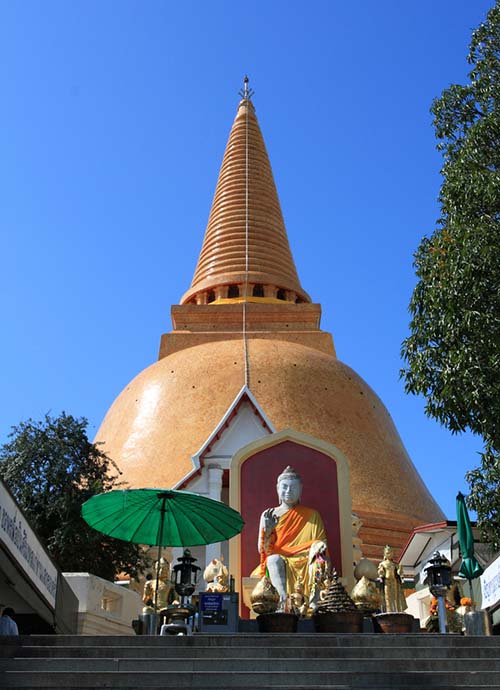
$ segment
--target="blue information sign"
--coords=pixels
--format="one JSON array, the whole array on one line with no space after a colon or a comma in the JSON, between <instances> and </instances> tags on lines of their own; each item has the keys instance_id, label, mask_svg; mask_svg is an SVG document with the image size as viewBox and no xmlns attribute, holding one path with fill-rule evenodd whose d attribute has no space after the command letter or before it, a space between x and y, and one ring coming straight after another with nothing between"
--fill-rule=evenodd
<instances>
[{"instance_id":1,"label":"blue information sign","mask_svg":"<svg viewBox=\"0 0 500 690\"><path fill-rule=\"evenodd\" d=\"M213 593L201 593L200 608L201 611L222 611L223 594Z\"/></svg>"}]
</instances>

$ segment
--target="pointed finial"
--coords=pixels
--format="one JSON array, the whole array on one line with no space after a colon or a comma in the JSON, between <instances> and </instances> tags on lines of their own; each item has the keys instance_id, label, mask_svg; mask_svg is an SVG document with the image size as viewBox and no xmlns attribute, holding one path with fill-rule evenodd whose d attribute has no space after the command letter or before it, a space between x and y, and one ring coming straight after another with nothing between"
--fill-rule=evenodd
<instances>
[{"instance_id":1,"label":"pointed finial","mask_svg":"<svg viewBox=\"0 0 500 690\"><path fill-rule=\"evenodd\" d=\"M244 80L244 88L239 91L239 95L244 99L242 100L250 101L252 96L253 96L254 92L253 90L249 88L248 83L249 83L249 79L247 75L245 75Z\"/></svg>"}]
</instances>

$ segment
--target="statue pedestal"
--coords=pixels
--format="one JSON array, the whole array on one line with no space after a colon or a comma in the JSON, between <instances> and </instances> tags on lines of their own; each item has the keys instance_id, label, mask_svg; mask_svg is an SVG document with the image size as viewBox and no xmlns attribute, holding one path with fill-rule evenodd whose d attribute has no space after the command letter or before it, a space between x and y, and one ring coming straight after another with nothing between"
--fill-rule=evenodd
<instances>
[{"instance_id":1,"label":"statue pedestal","mask_svg":"<svg viewBox=\"0 0 500 690\"><path fill-rule=\"evenodd\" d=\"M313 615L313 619L315 631L321 633L353 633L358 634L363 632L363 613L358 611L332 612L318 612Z\"/></svg>"},{"instance_id":2,"label":"statue pedestal","mask_svg":"<svg viewBox=\"0 0 500 690\"><path fill-rule=\"evenodd\" d=\"M392 634L393 633L411 633L413 630L414 617L405 613L381 613L373 616L373 620L375 632Z\"/></svg>"},{"instance_id":3,"label":"statue pedestal","mask_svg":"<svg viewBox=\"0 0 500 690\"><path fill-rule=\"evenodd\" d=\"M464 619L465 635L469 636L474 635L492 635L492 628L489 613L485 610L478 610L476 611L470 611L464 615Z\"/></svg>"},{"instance_id":4,"label":"statue pedestal","mask_svg":"<svg viewBox=\"0 0 500 690\"><path fill-rule=\"evenodd\" d=\"M285 613L266 613L258 616L257 619L258 626L261 633L291 633L297 631L298 618L295 614Z\"/></svg>"},{"instance_id":5,"label":"statue pedestal","mask_svg":"<svg viewBox=\"0 0 500 690\"><path fill-rule=\"evenodd\" d=\"M189 618L195 615L196 609L190 605L173 605L168 607L160 612L164 615L166 623L161 628L160 635L188 635L192 634L192 629L189 623Z\"/></svg>"},{"instance_id":6,"label":"statue pedestal","mask_svg":"<svg viewBox=\"0 0 500 690\"><path fill-rule=\"evenodd\" d=\"M160 622L160 615L155 613L148 613L144 614L139 614L139 619L140 625L139 627L141 635L157 635Z\"/></svg>"}]
</instances>

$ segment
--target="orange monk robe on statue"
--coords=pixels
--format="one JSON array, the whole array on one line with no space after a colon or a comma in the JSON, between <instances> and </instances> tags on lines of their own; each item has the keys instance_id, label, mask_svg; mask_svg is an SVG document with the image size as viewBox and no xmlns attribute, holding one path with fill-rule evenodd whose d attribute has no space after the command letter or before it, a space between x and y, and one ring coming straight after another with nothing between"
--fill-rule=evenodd
<instances>
[{"instance_id":1,"label":"orange monk robe on statue","mask_svg":"<svg viewBox=\"0 0 500 690\"><path fill-rule=\"evenodd\" d=\"M267 552L261 547L261 565L252 572L252 577L263 577L266 573L266 561L268 556L274 554L280 555L286 563L286 589L289 594L293 592L296 581L302 582L304 586L304 594L308 598L311 584L309 580L309 551L312 544L319 541L326 542L326 534L322 519L318 511L301 505L297 504L281 516L269 540ZM263 534L260 543L264 544Z\"/></svg>"}]
</instances>

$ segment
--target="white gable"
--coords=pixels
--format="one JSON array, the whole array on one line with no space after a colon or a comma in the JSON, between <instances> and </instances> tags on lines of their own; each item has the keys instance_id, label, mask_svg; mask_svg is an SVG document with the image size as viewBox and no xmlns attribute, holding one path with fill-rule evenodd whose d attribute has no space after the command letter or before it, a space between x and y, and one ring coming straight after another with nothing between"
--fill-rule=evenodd
<instances>
[{"instance_id":1,"label":"white gable","mask_svg":"<svg viewBox=\"0 0 500 690\"><path fill-rule=\"evenodd\" d=\"M275 431L273 426L266 416L250 390L245 385L240 391L218 424L200 449L193 457L193 471L177 485L189 490L201 494L208 494L207 473L207 467L215 466L225 470L229 469L233 455L242 447Z\"/></svg>"},{"instance_id":2,"label":"white gable","mask_svg":"<svg viewBox=\"0 0 500 690\"><path fill-rule=\"evenodd\" d=\"M205 464L209 461L216 461L219 466L225 469L229 468L231 459L235 452L244 446L270 433L267 426L264 425L261 416L256 413L255 409L248 400L243 400L238 408L236 413L231 419L219 438L211 445L209 450L205 452L204 456Z\"/></svg>"}]
</instances>

